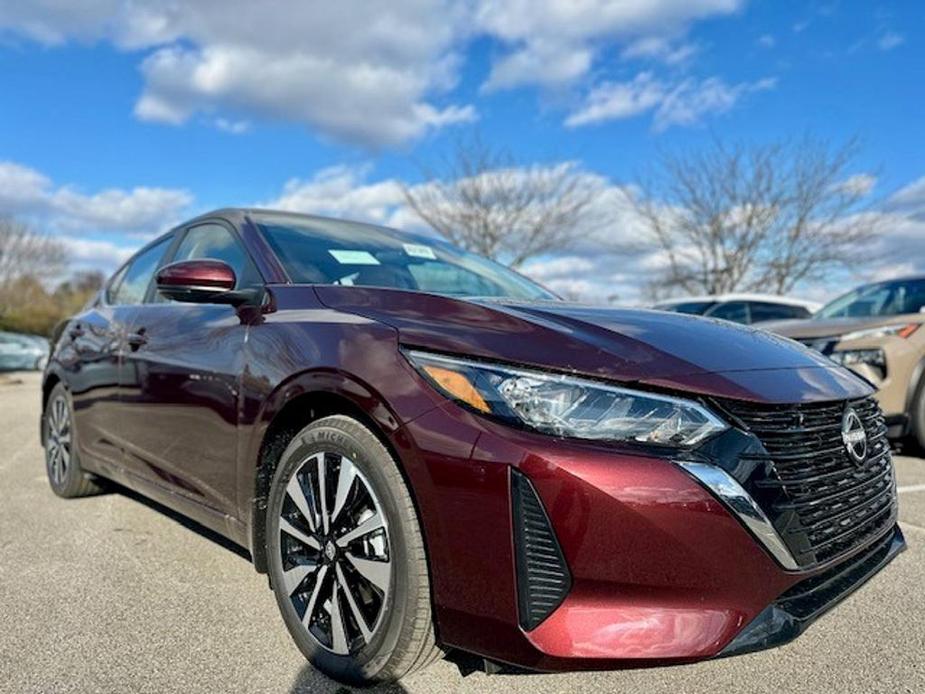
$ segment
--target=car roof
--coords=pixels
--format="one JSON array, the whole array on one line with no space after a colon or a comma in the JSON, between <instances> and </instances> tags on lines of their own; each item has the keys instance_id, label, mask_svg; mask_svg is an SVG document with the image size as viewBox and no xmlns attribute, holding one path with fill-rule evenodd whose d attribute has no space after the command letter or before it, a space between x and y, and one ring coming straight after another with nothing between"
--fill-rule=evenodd
<instances>
[{"instance_id":1,"label":"car roof","mask_svg":"<svg viewBox=\"0 0 925 694\"><path fill-rule=\"evenodd\" d=\"M692 302L714 302L719 303L733 301L752 301L802 307L812 310L819 308L822 304L805 300L782 296L756 293L726 293L728 294L694 296L674 299L658 302L656 306L672 306Z\"/></svg>"}]
</instances>

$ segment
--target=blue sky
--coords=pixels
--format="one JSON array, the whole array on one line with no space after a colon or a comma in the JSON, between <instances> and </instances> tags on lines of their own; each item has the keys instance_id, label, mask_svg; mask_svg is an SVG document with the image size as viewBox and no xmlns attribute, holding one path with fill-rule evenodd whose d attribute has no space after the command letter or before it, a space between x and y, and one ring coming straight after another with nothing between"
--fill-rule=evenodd
<instances>
[{"instance_id":1,"label":"blue sky","mask_svg":"<svg viewBox=\"0 0 925 694\"><path fill-rule=\"evenodd\" d=\"M697 147L715 135L759 141L811 133L837 143L857 134L863 143L855 173L876 175L875 195L891 218L885 247L922 249L858 274L876 276L925 268L925 130L922 126L925 66L925 17L919 2L784 2L733 0L392 0L388 3L189 0L185 3L88 0L77 3L0 1L0 212L30 218L72 245L76 265L109 268L145 238L190 215L222 205L270 204L409 226L418 224L397 195L397 181L419 182L421 165L442 156L458 138L476 129L487 143L508 148L524 162L573 161L617 187L631 181L659 151ZM556 287L595 298L618 284L620 296L633 297L632 272L618 278L576 255L536 263L532 273ZM831 287L805 287L805 293L822 297Z\"/></svg>"}]
</instances>

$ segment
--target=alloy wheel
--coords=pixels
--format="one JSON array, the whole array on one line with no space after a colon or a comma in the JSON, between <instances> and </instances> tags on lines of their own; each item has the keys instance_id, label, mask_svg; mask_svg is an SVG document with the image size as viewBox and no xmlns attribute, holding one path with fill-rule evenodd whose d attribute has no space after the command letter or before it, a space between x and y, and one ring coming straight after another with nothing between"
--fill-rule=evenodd
<instances>
[{"instance_id":1,"label":"alloy wheel","mask_svg":"<svg viewBox=\"0 0 925 694\"><path fill-rule=\"evenodd\" d=\"M52 483L57 487L61 487L64 483L67 472L71 464L72 448L72 432L70 412L67 401L62 395L54 399L49 407L47 417L48 427L46 445L46 460Z\"/></svg>"},{"instance_id":2,"label":"alloy wheel","mask_svg":"<svg viewBox=\"0 0 925 694\"><path fill-rule=\"evenodd\" d=\"M302 462L288 481L279 520L283 587L304 627L320 646L338 655L352 655L369 643L381 624L389 600L392 570L387 522L375 494L367 480L351 460L334 452L319 452Z\"/></svg>"}]
</instances>

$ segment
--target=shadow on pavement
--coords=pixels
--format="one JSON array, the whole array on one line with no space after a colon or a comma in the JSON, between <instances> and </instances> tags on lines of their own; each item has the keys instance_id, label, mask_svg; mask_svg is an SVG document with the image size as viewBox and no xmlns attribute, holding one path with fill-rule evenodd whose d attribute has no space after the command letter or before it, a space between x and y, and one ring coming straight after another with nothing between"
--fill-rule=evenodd
<instances>
[{"instance_id":1,"label":"shadow on pavement","mask_svg":"<svg viewBox=\"0 0 925 694\"><path fill-rule=\"evenodd\" d=\"M351 694L355 692L374 694L404 694L408 691L399 683L356 689L336 682L328 678L316 670L310 665L306 665L298 674L290 690L290 694Z\"/></svg>"},{"instance_id":2,"label":"shadow on pavement","mask_svg":"<svg viewBox=\"0 0 925 694\"><path fill-rule=\"evenodd\" d=\"M181 514L157 502L134 491L110 481L105 480L105 491L113 492L137 502L169 518L175 522L247 561L252 562L251 555L247 550L221 535Z\"/></svg>"}]
</instances>

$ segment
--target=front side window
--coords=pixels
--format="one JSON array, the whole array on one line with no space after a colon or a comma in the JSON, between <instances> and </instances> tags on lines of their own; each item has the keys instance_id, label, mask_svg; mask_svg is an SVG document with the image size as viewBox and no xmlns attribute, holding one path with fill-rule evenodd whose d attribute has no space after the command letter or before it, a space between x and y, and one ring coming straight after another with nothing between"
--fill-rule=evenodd
<instances>
[{"instance_id":1,"label":"front side window","mask_svg":"<svg viewBox=\"0 0 925 694\"><path fill-rule=\"evenodd\" d=\"M294 283L371 286L421 291L459 297L491 297L524 300L553 300L557 297L524 277L499 264L436 239L392 231L361 224L325 219L300 220L283 216L264 215L257 224Z\"/></svg>"},{"instance_id":2,"label":"front side window","mask_svg":"<svg viewBox=\"0 0 925 694\"><path fill-rule=\"evenodd\" d=\"M143 302L149 286L155 272L158 268L170 244L172 237L166 237L142 252L131 261L125 270L121 280L110 292L110 302L119 305L139 304Z\"/></svg>"},{"instance_id":3,"label":"front side window","mask_svg":"<svg viewBox=\"0 0 925 694\"><path fill-rule=\"evenodd\" d=\"M819 311L814 317L818 319L874 317L921 313L925 307L925 279L897 280L860 287L836 299Z\"/></svg>"},{"instance_id":4,"label":"front side window","mask_svg":"<svg viewBox=\"0 0 925 694\"><path fill-rule=\"evenodd\" d=\"M260 283L260 277L250 258L242 246L229 229L219 223L206 223L189 229L178 246L172 262L190 260L209 259L222 261L234 270L237 280L237 288L252 286Z\"/></svg>"}]
</instances>

